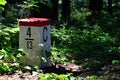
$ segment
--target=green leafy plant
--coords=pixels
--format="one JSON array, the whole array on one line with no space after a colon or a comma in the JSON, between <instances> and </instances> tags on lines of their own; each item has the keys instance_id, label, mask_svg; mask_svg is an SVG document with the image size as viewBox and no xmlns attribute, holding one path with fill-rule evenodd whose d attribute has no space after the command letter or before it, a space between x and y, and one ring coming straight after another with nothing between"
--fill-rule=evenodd
<instances>
[{"instance_id":1,"label":"green leafy plant","mask_svg":"<svg viewBox=\"0 0 120 80\"><path fill-rule=\"evenodd\" d=\"M10 68L8 63L6 63L2 62L1 64L0 62L0 72L1 74L10 72Z\"/></svg>"},{"instance_id":2,"label":"green leafy plant","mask_svg":"<svg viewBox=\"0 0 120 80\"><path fill-rule=\"evenodd\" d=\"M96 24L95 25L89 26L86 28L82 29L78 29L74 27L69 28L68 29L66 25L62 25L61 28L57 29L53 28L51 33L52 33L53 48L51 49L53 50L52 54L54 55L53 57L57 55L62 55L67 56L67 58L69 57L70 59L77 60L85 58L93 57L106 58L112 59L113 57L112 55L114 55L114 58L120 57L119 56L119 51L118 47L114 47L113 44L116 45L116 43L118 39L116 36L112 36L108 33L104 32L101 27ZM102 53L101 51L102 49Z\"/></svg>"},{"instance_id":3,"label":"green leafy plant","mask_svg":"<svg viewBox=\"0 0 120 80\"><path fill-rule=\"evenodd\" d=\"M119 60L112 60L112 64L115 65L119 64L120 63Z\"/></svg>"},{"instance_id":4,"label":"green leafy plant","mask_svg":"<svg viewBox=\"0 0 120 80\"><path fill-rule=\"evenodd\" d=\"M84 68L91 70L97 71L101 69L101 65L100 61L94 61L96 60L92 61L88 61L83 63L82 66Z\"/></svg>"},{"instance_id":5,"label":"green leafy plant","mask_svg":"<svg viewBox=\"0 0 120 80\"><path fill-rule=\"evenodd\" d=\"M39 80L82 80L82 78L74 77L72 75L68 74L60 74L60 75L53 73L47 73L45 74L40 74L40 76L41 76Z\"/></svg>"},{"instance_id":6,"label":"green leafy plant","mask_svg":"<svg viewBox=\"0 0 120 80\"><path fill-rule=\"evenodd\" d=\"M25 55L22 51L18 50L18 42L19 44L18 39L18 35L19 37L18 33L19 29L17 28L4 28L0 30L0 37L1 41L0 46L0 73L2 74L6 73L10 73L15 72L15 71L20 69L20 66L22 70L23 69L25 68L22 68L22 65L20 65L19 60L20 55L23 56Z\"/></svg>"},{"instance_id":7,"label":"green leafy plant","mask_svg":"<svg viewBox=\"0 0 120 80\"><path fill-rule=\"evenodd\" d=\"M15 57L10 53L9 54L6 50L2 49L1 51L0 49L0 53L5 62L14 62L15 61Z\"/></svg>"},{"instance_id":8,"label":"green leafy plant","mask_svg":"<svg viewBox=\"0 0 120 80\"><path fill-rule=\"evenodd\" d=\"M14 63L18 63L16 61L15 55L14 57L13 54L10 53L3 49L1 50L0 51L0 72L1 74L13 72L12 71L16 69L14 68L18 66Z\"/></svg>"},{"instance_id":9,"label":"green leafy plant","mask_svg":"<svg viewBox=\"0 0 120 80\"><path fill-rule=\"evenodd\" d=\"M0 0L0 10L4 10L4 8L2 6L4 6L7 3L6 0ZM1 6L1 5L3 5Z\"/></svg>"}]
</instances>

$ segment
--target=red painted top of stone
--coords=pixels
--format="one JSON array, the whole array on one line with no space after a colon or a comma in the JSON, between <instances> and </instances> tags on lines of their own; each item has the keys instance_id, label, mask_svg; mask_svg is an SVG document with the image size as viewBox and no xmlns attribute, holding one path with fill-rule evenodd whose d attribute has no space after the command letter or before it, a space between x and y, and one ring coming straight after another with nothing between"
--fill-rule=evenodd
<instances>
[{"instance_id":1,"label":"red painted top of stone","mask_svg":"<svg viewBox=\"0 0 120 80\"><path fill-rule=\"evenodd\" d=\"M19 21L19 25L22 26L37 26L38 27L48 25L51 23L51 20L47 18L26 18L24 19L20 19Z\"/></svg>"}]
</instances>

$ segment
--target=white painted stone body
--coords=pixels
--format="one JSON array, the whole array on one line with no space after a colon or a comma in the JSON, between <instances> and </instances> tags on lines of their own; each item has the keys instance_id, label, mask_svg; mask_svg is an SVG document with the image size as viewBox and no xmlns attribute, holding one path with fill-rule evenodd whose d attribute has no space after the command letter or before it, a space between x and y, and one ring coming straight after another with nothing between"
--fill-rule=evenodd
<instances>
[{"instance_id":1,"label":"white painted stone body","mask_svg":"<svg viewBox=\"0 0 120 80\"><path fill-rule=\"evenodd\" d=\"M47 52L45 51L50 52L51 42L50 29L50 25L45 25L47 26L34 27L36 26L20 26L19 41L19 47L21 50L22 48L24 52L28 53L29 54L25 56L20 58L21 63L23 63L27 65L37 65L41 67L46 67L51 65L51 63L49 57L46 56L47 53L44 52ZM47 60L43 60L43 58L45 59Z\"/></svg>"}]
</instances>

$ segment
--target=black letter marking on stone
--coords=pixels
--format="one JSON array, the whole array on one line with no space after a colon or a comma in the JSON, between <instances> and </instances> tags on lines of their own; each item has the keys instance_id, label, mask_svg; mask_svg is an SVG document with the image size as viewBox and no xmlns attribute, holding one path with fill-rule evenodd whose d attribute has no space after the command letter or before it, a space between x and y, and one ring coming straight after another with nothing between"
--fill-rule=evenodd
<instances>
[{"instance_id":1,"label":"black letter marking on stone","mask_svg":"<svg viewBox=\"0 0 120 80\"><path fill-rule=\"evenodd\" d=\"M27 43L27 49L32 49L33 47L33 42L30 40L28 40Z\"/></svg>"},{"instance_id":2,"label":"black letter marking on stone","mask_svg":"<svg viewBox=\"0 0 120 80\"><path fill-rule=\"evenodd\" d=\"M26 39L28 38L24 39L27 41L27 49L32 49L33 47L33 42L31 42L35 39Z\"/></svg>"},{"instance_id":3,"label":"black letter marking on stone","mask_svg":"<svg viewBox=\"0 0 120 80\"><path fill-rule=\"evenodd\" d=\"M31 30L30 26L27 30L26 36L27 34L30 38L31 36Z\"/></svg>"},{"instance_id":4,"label":"black letter marking on stone","mask_svg":"<svg viewBox=\"0 0 120 80\"><path fill-rule=\"evenodd\" d=\"M47 33L44 33L48 31L47 27L44 27L43 30L43 41L46 42L48 38L49 37L44 35Z\"/></svg>"}]
</instances>

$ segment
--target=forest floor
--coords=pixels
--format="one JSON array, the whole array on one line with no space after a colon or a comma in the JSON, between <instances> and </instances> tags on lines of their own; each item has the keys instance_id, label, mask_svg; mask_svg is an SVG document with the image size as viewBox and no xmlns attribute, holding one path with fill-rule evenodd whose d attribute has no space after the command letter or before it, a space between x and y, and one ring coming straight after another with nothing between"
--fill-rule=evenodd
<instances>
[{"instance_id":1,"label":"forest floor","mask_svg":"<svg viewBox=\"0 0 120 80\"><path fill-rule=\"evenodd\" d=\"M100 79L98 79L96 80L100 80L102 79L103 80L120 80L120 65L115 66L111 65L106 66L104 69L105 70L96 71L92 71L83 69L81 66L74 64L68 63L70 64L57 64L53 66L46 68L42 69L41 72L44 73L52 73L61 74L65 74L72 73L74 77L75 76L80 77L84 77L92 75L100 77L100 78ZM32 71L28 71L23 73L19 74L21 73L16 73L10 74L8 75L9 74L0 75L0 80L39 80L40 78L40 76L38 72ZM103 76L101 77L99 76Z\"/></svg>"}]
</instances>

